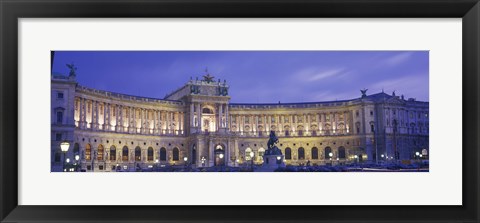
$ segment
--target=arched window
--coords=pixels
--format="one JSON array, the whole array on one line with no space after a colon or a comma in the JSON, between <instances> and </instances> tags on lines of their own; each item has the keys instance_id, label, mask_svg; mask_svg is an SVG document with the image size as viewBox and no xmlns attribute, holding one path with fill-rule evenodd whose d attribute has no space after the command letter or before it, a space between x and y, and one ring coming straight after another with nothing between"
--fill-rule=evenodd
<instances>
[{"instance_id":1,"label":"arched window","mask_svg":"<svg viewBox=\"0 0 480 223\"><path fill-rule=\"evenodd\" d=\"M102 159L103 161L104 155L104 147L100 144L98 147L97 156L97 160L101 161Z\"/></svg>"},{"instance_id":2,"label":"arched window","mask_svg":"<svg viewBox=\"0 0 480 223\"><path fill-rule=\"evenodd\" d=\"M338 158L343 159L347 158L346 157L346 154L345 149L342 145L342 147L339 147L338 150Z\"/></svg>"},{"instance_id":3,"label":"arched window","mask_svg":"<svg viewBox=\"0 0 480 223\"><path fill-rule=\"evenodd\" d=\"M110 155L109 159L112 161L115 161L116 159L116 147L112 145L110 148Z\"/></svg>"},{"instance_id":4,"label":"arched window","mask_svg":"<svg viewBox=\"0 0 480 223\"><path fill-rule=\"evenodd\" d=\"M285 159L287 160L291 160L292 157L291 152L291 148L286 148L285 151Z\"/></svg>"},{"instance_id":5,"label":"arched window","mask_svg":"<svg viewBox=\"0 0 480 223\"><path fill-rule=\"evenodd\" d=\"M317 160L318 158L318 148L316 147L314 147L311 149L311 153L312 159Z\"/></svg>"},{"instance_id":6,"label":"arched window","mask_svg":"<svg viewBox=\"0 0 480 223\"><path fill-rule=\"evenodd\" d=\"M129 153L127 145L126 147L125 145L122 149L122 161L128 161L129 159Z\"/></svg>"},{"instance_id":7,"label":"arched window","mask_svg":"<svg viewBox=\"0 0 480 223\"><path fill-rule=\"evenodd\" d=\"M173 150L173 161L178 161L179 159L179 149L175 147Z\"/></svg>"},{"instance_id":8,"label":"arched window","mask_svg":"<svg viewBox=\"0 0 480 223\"><path fill-rule=\"evenodd\" d=\"M79 145L80 144L76 143L75 142L73 151L74 155L80 154L78 153L80 152L79 149L80 151Z\"/></svg>"},{"instance_id":9,"label":"arched window","mask_svg":"<svg viewBox=\"0 0 480 223\"><path fill-rule=\"evenodd\" d=\"M141 161L141 148L137 146L135 149L135 161Z\"/></svg>"},{"instance_id":10,"label":"arched window","mask_svg":"<svg viewBox=\"0 0 480 223\"><path fill-rule=\"evenodd\" d=\"M166 161L166 150L163 146L160 150L160 160L162 161Z\"/></svg>"},{"instance_id":11,"label":"arched window","mask_svg":"<svg viewBox=\"0 0 480 223\"><path fill-rule=\"evenodd\" d=\"M209 108L206 107L202 109L202 113L207 114L213 114L213 111Z\"/></svg>"},{"instance_id":12,"label":"arched window","mask_svg":"<svg viewBox=\"0 0 480 223\"><path fill-rule=\"evenodd\" d=\"M85 149L85 159L87 160L91 160L91 146L90 144L86 144Z\"/></svg>"},{"instance_id":13,"label":"arched window","mask_svg":"<svg viewBox=\"0 0 480 223\"><path fill-rule=\"evenodd\" d=\"M329 159L333 157L334 156L330 157L330 153L332 153L332 149L329 147L327 147L323 150L325 150L324 154L324 158L327 159Z\"/></svg>"},{"instance_id":14,"label":"arched window","mask_svg":"<svg viewBox=\"0 0 480 223\"><path fill-rule=\"evenodd\" d=\"M150 146L147 150L147 160L149 161L153 161L154 157L154 154L152 146L151 148Z\"/></svg>"},{"instance_id":15,"label":"arched window","mask_svg":"<svg viewBox=\"0 0 480 223\"><path fill-rule=\"evenodd\" d=\"M300 147L298 150L298 160L304 160L305 158L305 151L303 147Z\"/></svg>"}]
</instances>

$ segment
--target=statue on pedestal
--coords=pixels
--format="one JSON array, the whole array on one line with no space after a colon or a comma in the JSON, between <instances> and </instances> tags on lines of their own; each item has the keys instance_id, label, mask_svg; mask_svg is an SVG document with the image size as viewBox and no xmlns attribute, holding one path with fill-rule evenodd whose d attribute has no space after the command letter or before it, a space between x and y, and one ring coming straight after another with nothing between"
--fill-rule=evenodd
<instances>
[{"instance_id":1,"label":"statue on pedestal","mask_svg":"<svg viewBox=\"0 0 480 223\"><path fill-rule=\"evenodd\" d=\"M276 145L279 141L274 131L270 131L269 142L268 140L267 147L268 147L266 151L265 150L265 155L282 155L282 153L281 151Z\"/></svg>"}]
</instances>

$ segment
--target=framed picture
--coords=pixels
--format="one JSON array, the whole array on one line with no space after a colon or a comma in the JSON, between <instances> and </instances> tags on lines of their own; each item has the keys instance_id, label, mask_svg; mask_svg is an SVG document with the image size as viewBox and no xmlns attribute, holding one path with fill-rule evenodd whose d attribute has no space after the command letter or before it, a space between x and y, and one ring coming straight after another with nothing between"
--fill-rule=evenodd
<instances>
[{"instance_id":1,"label":"framed picture","mask_svg":"<svg viewBox=\"0 0 480 223\"><path fill-rule=\"evenodd\" d=\"M106 1L40 1L2 2L1 99L1 191L0 214L2 222L98 222L265 221L334 222L338 221L477 222L479 196L478 109L479 1L446 2L442 1L377 1L373 2L321 1L294 2L290 1L251 2L222 1Z\"/></svg>"}]
</instances>

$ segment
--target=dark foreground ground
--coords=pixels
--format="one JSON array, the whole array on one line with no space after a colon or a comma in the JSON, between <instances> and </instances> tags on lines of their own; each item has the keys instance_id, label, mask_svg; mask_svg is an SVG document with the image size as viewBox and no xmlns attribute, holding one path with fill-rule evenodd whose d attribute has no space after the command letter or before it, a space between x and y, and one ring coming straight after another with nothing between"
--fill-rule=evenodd
<instances>
[{"instance_id":1,"label":"dark foreground ground","mask_svg":"<svg viewBox=\"0 0 480 223\"><path fill-rule=\"evenodd\" d=\"M333 166L291 166L281 167L270 171L266 171L259 166L255 165L256 166L224 167L215 167L195 168L180 166L169 166L147 169L137 169L137 172L429 172L429 167L428 163L408 164L409 165L390 163L386 164L353 164Z\"/></svg>"}]
</instances>

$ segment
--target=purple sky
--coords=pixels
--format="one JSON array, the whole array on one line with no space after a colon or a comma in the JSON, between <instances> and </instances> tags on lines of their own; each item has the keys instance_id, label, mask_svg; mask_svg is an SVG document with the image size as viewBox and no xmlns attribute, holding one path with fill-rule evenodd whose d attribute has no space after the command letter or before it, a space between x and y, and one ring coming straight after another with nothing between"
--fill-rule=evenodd
<instances>
[{"instance_id":1,"label":"purple sky","mask_svg":"<svg viewBox=\"0 0 480 223\"><path fill-rule=\"evenodd\" d=\"M190 78L204 75L206 66L216 80L225 78L230 86L231 103L275 103L325 101L357 98L361 95L359 89L368 88L367 95L384 91L390 95L394 89L397 95L404 94L406 98L415 98L421 101L429 101L429 51L56 51L53 71L65 74L69 72L65 64L73 62L77 67L77 81L83 86L126 94L157 98L162 98L167 94L188 82Z\"/></svg>"}]
</instances>

